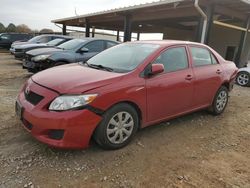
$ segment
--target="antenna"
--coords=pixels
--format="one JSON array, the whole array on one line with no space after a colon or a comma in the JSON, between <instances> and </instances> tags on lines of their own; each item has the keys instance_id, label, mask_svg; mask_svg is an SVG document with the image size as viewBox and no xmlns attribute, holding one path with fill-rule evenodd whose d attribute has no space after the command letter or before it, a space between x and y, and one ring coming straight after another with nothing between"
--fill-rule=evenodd
<instances>
[{"instance_id":1,"label":"antenna","mask_svg":"<svg viewBox=\"0 0 250 188\"><path fill-rule=\"evenodd\" d=\"M78 16L77 11L75 6L75 15Z\"/></svg>"}]
</instances>

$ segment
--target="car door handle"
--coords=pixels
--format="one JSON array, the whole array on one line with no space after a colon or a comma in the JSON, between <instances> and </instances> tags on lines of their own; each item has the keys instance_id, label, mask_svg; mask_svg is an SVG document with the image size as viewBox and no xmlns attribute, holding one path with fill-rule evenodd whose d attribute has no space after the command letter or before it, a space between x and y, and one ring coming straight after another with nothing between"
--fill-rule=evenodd
<instances>
[{"instance_id":1,"label":"car door handle","mask_svg":"<svg viewBox=\"0 0 250 188\"><path fill-rule=\"evenodd\" d=\"M219 68L216 72L217 74L221 74L222 72Z\"/></svg>"},{"instance_id":2,"label":"car door handle","mask_svg":"<svg viewBox=\"0 0 250 188\"><path fill-rule=\"evenodd\" d=\"M185 79L190 81L191 79L192 81L193 77L192 75L187 75L185 78Z\"/></svg>"}]
</instances>

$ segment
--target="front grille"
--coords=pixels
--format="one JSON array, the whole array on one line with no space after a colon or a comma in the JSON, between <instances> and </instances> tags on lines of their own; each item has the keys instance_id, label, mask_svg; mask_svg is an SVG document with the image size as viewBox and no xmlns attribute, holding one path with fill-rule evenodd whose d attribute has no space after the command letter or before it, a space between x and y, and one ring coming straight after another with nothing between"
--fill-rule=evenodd
<instances>
[{"instance_id":1,"label":"front grille","mask_svg":"<svg viewBox=\"0 0 250 188\"><path fill-rule=\"evenodd\" d=\"M32 61L30 60L34 57L31 55L26 54L25 59L27 61Z\"/></svg>"},{"instance_id":2,"label":"front grille","mask_svg":"<svg viewBox=\"0 0 250 188\"><path fill-rule=\"evenodd\" d=\"M49 130L48 135L49 138L56 140L61 140L63 138L64 134L64 130Z\"/></svg>"},{"instance_id":3,"label":"front grille","mask_svg":"<svg viewBox=\"0 0 250 188\"><path fill-rule=\"evenodd\" d=\"M21 49L15 49L15 52L23 52L23 50Z\"/></svg>"},{"instance_id":4,"label":"front grille","mask_svg":"<svg viewBox=\"0 0 250 188\"><path fill-rule=\"evenodd\" d=\"M25 93L25 99L29 102L34 105L37 105L44 97L35 93L31 91L27 92L25 90L24 95Z\"/></svg>"}]
</instances>

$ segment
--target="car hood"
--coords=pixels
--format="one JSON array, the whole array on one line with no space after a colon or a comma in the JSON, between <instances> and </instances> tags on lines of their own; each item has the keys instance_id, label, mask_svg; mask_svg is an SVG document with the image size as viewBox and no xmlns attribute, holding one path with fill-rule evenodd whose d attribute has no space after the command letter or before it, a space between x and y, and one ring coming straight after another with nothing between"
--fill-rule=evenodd
<instances>
[{"instance_id":1,"label":"car hood","mask_svg":"<svg viewBox=\"0 0 250 188\"><path fill-rule=\"evenodd\" d=\"M15 49L25 49L35 47L43 47L48 45L45 44L41 44L33 43L35 44L30 43L28 44L17 45L16 44Z\"/></svg>"},{"instance_id":2,"label":"car hood","mask_svg":"<svg viewBox=\"0 0 250 188\"><path fill-rule=\"evenodd\" d=\"M74 64L70 64L62 66L51 68L36 74L32 76L32 80L36 83L47 88L49 88L58 92L61 94L79 94L101 87L111 84L115 81L119 81L123 76L125 74L105 71L103 70L99 70L91 68L75 63Z\"/></svg>"},{"instance_id":3,"label":"car hood","mask_svg":"<svg viewBox=\"0 0 250 188\"><path fill-rule=\"evenodd\" d=\"M13 42L12 45L12 47L20 46L20 45L33 44L30 42Z\"/></svg>"},{"instance_id":4,"label":"car hood","mask_svg":"<svg viewBox=\"0 0 250 188\"><path fill-rule=\"evenodd\" d=\"M55 52L60 52L64 51L64 50L57 48L50 47L48 48L41 48L28 51L27 54L32 56L43 55L47 54L51 54Z\"/></svg>"},{"instance_id":5,"label":"car hood","mask_svg":"<svg viewBox=\"0 0 250 188\"><path fill-rule=\"evenodd\" d=\"M244 71L249 72L250 74L250 66L248 67L241 68L240 67L239 72Z\"/></svg>"}]
</instances>

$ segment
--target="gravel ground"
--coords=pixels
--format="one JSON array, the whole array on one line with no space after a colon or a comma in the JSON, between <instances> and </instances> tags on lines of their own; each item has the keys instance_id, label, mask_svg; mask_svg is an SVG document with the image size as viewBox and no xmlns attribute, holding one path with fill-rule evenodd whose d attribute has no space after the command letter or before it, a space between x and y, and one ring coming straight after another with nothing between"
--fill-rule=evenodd
<instances>
[{"instance_id":1,"label":"gravel ground","mask_svg":"<svg viewBox=\"0 0 250 188\"><path fill-rule=\"evenodd\" d=\"M34 139L22 128L21 124L16 118L14 112L14 103L18 92L23 83L31 76L27 71L22 70L21 63L6 53L0 53L0 145L0 187L97 187L148 187L199 188L203 187L226 188L250 188L250 88L241 88L237 86L231 94L229 105L224 114L217 117L208 114L204 111L195 113L167 122L147 128L139 132L131 144L124 148L116 151L104 151L93 143L89 149L73 151L52 149Z\"/></svg>"}]
</instances>

